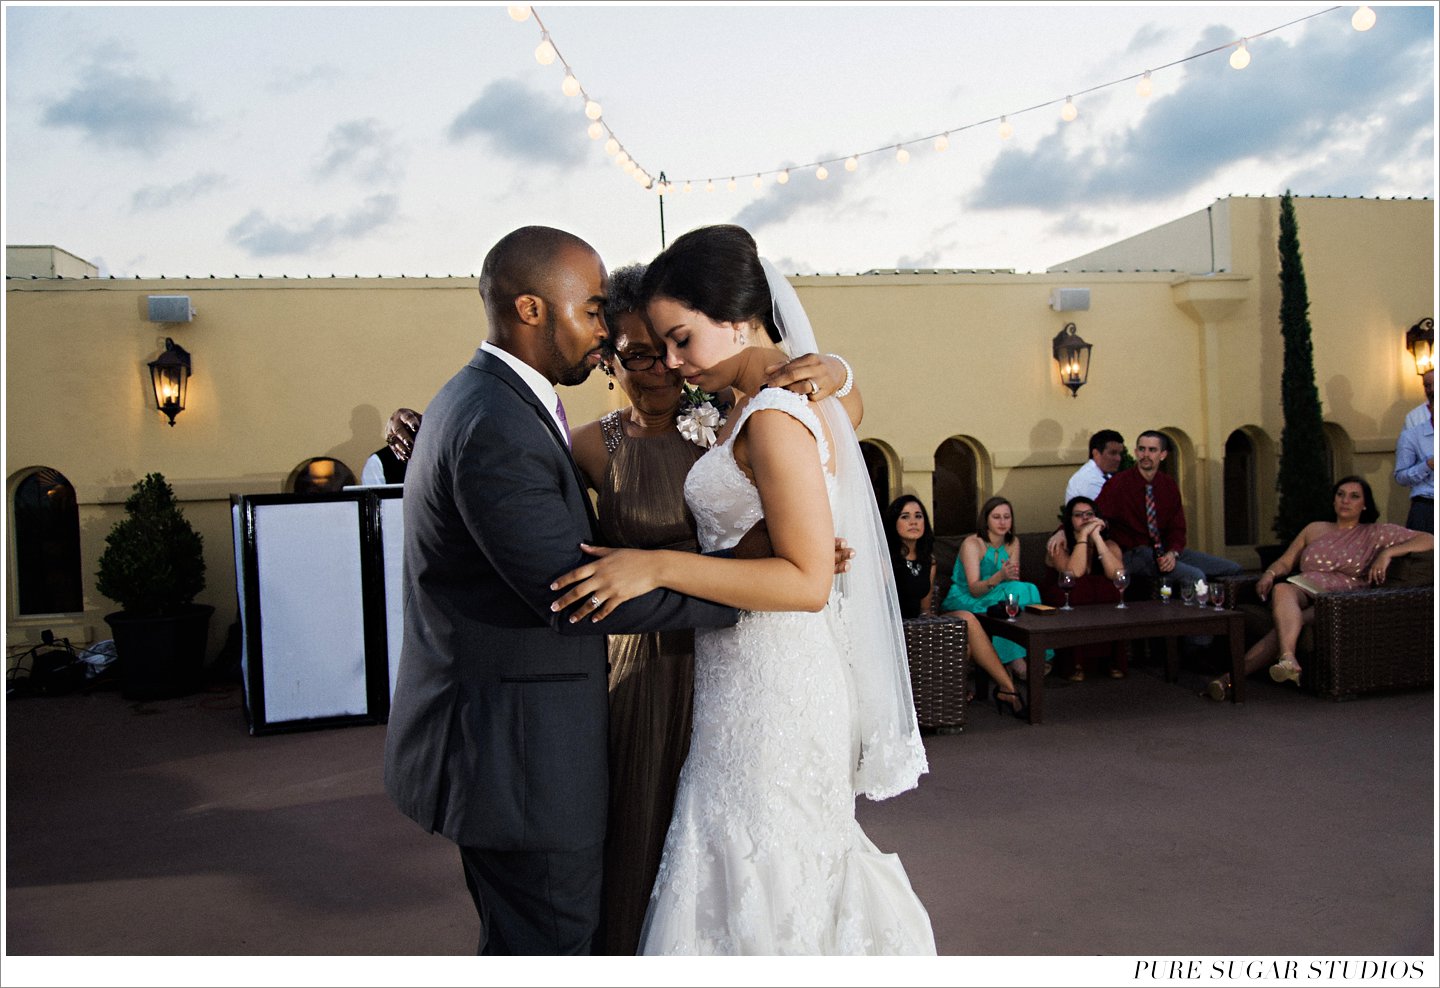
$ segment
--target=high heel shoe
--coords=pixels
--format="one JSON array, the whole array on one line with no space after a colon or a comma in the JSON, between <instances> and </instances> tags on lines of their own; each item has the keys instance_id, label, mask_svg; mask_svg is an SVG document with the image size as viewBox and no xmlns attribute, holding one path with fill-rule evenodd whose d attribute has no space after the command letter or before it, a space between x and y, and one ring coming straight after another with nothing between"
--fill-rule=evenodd
<instances>
[{"instance_id":1,"label":"high heel shoe","mask_svg":"<svg viewBox=\"0 0 1440 988\"><path fill-rule=\"evenodd\" d=\"M1017 692L1001 690L997 684L994 695L997 710L997 714L1003 715L1007 712L1018 718L1027 719L1028 705L1023 695ZM1019 701L1018 706L1003 698L1013 697Z\"/></svg>"},{"instance_id":2,"label":"high heel shoe","mask_svg":"<svg viewBox=\"0 0 1440 988\"><path fill-rule=\"evenodd\" d=\"M1207 684L1206 694L1210 699L1218 702L1228 700L1233 696L1233 686L1229 674L1212 680Z\"/></svg>"},{"instance_id":3,"label":"high heel shoe","mask_svg":"<svg viewBox=\"0 0 1440 988\"><path fill-rule=\"evenodd\" d=\"M1280 660L1270 667L1269 672L1271 678L1275 683L1294 682L1298 687L1300 683L1301 668L1297 661L1289 654L1282 656Z\"/></svg>"}]
</instances>

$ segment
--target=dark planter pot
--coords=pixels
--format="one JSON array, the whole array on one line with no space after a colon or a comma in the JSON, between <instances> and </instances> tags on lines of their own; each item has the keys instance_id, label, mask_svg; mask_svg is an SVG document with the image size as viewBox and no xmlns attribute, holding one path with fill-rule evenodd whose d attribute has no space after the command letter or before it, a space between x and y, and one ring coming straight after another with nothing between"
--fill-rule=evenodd
<instances>
[{"instance_id":1,"label":"dark planter pot","mask_svg":"<svg viewBox=\"0 0 1440 988\"><path fill-rule=\"evenodd\" d=\"M212 605L190 604L173 615L158 617L133 616L126 612L115 612L104 617L112 632L119 662L123 697L133 700L152 700L179 696L194 692L200 685L203 677L209 623L214 610Z\"/></svg>"}]
</instances>

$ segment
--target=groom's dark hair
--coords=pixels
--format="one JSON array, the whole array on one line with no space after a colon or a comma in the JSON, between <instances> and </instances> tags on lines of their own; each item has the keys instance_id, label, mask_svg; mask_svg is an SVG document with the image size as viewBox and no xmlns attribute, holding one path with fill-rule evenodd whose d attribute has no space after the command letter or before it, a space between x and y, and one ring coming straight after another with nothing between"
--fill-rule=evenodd
<instances>
[{"instance_id":1,"label":"groom's dark hair","mask_svg":"<svg viewBox=\"0 0 1440 988\"><path fill-rule=\"evenodd\" d=\"M646 300L657 296L670 298L716 322L756 321L762 324L773 342L780 343L780 333L774 322L772 299L754 239L745 229L733 225L716 225L694 229L678 238L649 264L642 287Z\"/></svg>"},{"instance_id":2,"label":"groom's dark hair","mask_svg":"<svg viewBox=\"0 0 1440 988\"><path fill-rule=\"evenodd\" d=\"M594 253L594 248L578 236L558 229L541 226L527 226L515 230L501 238L485 256L478 282L479 292L485 304L488 315L499 314L510 301L523 294L533 294L549 299L555 259L564 250L578 248Z\"/></svg>"}]
</instances>

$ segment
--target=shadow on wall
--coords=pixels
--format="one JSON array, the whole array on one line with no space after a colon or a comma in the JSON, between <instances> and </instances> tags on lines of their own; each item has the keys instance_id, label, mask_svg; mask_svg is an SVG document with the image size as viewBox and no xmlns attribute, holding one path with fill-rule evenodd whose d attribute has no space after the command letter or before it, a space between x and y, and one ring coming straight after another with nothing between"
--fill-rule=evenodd
<instances>
[{"instance_id":1,"label":"shadow on wall","mask_svg":"<svg viewBox=\"0 0 1440 988\"><path fill-rule=\"evenodd\" d=\"M374 452L384 444L384 432L386 419L374 405L360 405L353 408L350 415L351 436L345 442L330 449L324 455L342 462L358 477L365 462Z\"/></svg>"},{"instance_id":2,"label":"shadow on wall","mask_svg":"<svg viewBox=\"0 0 1440 988\"><path fill-rule=\"evenodd\" d=\"M1329 379L1325 386L1325 398L1322 411L1326 420L1347 423L1347 431L1350 435L1363 437L1380 435L1379 421L1358 411L1354 403L1354 388L1348 377L1338 375ZM1404 410L1399 417L1403 423Z\"/></svg>"}]
</instances>

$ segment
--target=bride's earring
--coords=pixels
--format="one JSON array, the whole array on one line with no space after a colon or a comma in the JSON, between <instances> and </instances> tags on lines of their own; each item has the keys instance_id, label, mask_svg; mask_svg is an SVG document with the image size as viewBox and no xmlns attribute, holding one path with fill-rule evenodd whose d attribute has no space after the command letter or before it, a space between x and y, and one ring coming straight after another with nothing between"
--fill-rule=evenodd
<instances>
[{"instance_id":1,"label":"bride's earring","mask_svg":"<svg viewBox=\"0 0 1440 988\"><path fill-rule=\"evenodd\" d=\"M746 332L737 327L733 331L733 340L736 345L745 346L748 344L748 336Z\"/></svg>"}]
</instances>

